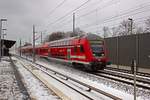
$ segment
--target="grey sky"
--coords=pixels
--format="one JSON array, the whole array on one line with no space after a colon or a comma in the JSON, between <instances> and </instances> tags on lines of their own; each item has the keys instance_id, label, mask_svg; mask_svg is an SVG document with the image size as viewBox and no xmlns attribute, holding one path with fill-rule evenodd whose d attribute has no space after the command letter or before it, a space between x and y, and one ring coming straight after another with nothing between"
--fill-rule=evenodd
<instances>
[{"instance_id":1,"label":"grey sky","mask_svg":"<svg viewBox=\"0 0 150 100\"><path fill-rule=\"evenodd\" d=\"M83 3L87 1L88 0L66 0L62 6L57 9L51 14L49 14L57 5L63 1L64 0L0 0L0 18L6 18L8 19L7 23L4 23L4 27L7 28L7 38L9 39L13 39L17 40L21 38L25 41L29 41L29 37L31 40L32 32L32 25L35 24L37 32L46 30L46 32L61 31L67 31L72 30L72 23L71 18L72 20L72 14L68 15L68 16L52 25L50 24L56 21L58 19L82 4ZM82 7L77 11L75 11L77 17L89 12L97 8L98 8L97 11L93 12L87 16L82 17L78 19L77 18L76 25L77 27L81 26L85 26L85 24L89 24L93 23L92 27L82 27L80 28L88 32L92 32L101 31L101 27L106 26L114 25L121 21L119 20L121 19L110 22L103 24L102 21L112 16L118 15L125 11L126 10L131 9L131 10L138 5L146 3L146 5L150 5L150 1L148 0L91 0L91 1L86 4L86 5ZM137 18L144 17L150 15L150 12L147 11L147 12L134 15L129 15L122 18L121 20L126 19L129 17ZM145 10L150 9L150 6L148 6L142 9ZM137 10L137 12L139 11L141 10Z\"/></svg>"}]
</instances>

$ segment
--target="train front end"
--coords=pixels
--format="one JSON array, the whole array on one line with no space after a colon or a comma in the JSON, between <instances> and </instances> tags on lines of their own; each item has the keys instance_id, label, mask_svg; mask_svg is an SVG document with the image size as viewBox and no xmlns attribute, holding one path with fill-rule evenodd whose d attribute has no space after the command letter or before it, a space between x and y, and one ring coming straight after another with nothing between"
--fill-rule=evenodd
<instances>
[{"instance_id":1,"label":"train front end","mask_svg":"<svg viewBox=\"0 0 150 100\"><path fill-rule=\"evenodd\" d=\"M106 49L104 41L104 39L96 35L91 35L90 37L90 34L87 38L89 42L89 45L91 53L90 52L91 56L90 59L91 61L90 62L91 70L95 71L98 70L103 70L106 66L108 63L108 61Z\"/></svg>"}]
</instances>

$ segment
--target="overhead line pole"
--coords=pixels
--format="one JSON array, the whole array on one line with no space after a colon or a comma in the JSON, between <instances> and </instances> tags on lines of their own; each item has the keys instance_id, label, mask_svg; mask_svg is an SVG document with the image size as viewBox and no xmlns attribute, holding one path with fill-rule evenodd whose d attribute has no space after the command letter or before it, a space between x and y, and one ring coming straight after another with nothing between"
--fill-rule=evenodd
<instances>
[{"instance_id":1,"label":"overhead line pole","mask_svg":"<svg viewBox=\"0 0 150 100\"><path fill-rule=\"evenodd\" d=\"M43 42L42 38L43 38L42 34L43 34L41 31L41 44Z\"/></svg>"},{"instance_id":2,"label":"overhead line pole","mask_svg":"<svg viewBox=\"0 0 150 100\"><path fill-rule=\"evenodd\" d=\"M0 62L1 60L2 51L1 53L2 50L2 43L1 39L2 31L2 20L0 20Z\"/></svg>"},{"instance_id":3,"label":"overhead line pole","mask_svg":"<svg viewBox=\"0 0 150 100\"><path fill-rule=\"evenodd\" d=\"M2 36L2 23L3 21L7 21L7 19L0 19L0 60L1 62L2 52L2 38L1 40Z\"/></svg>"},{"instance_id":4,"label":"overhead line pole","mask_svg":"<svg viewBox=\"0 0 150 100\"><path fill-rule=\"evenodd\" d=\"M2 54L1 56L3 57L4 55L4 36L8 34L2 32L1 36L2 34L1 39L2 37L3 41L1 41L2 49L2 52L1 50ZM2 31L6 31L8 29L2 29Z\"/></svg>"},{"instance_id":5,"label":"overhead line pole","mask_svg":"<svg viewBox=\"0 0 150 100\"><path fill-rule=\"evenodd\" d=\"M75 13L73 13L73 34L75 34Z\"/></svg>"},{"instance_id":6,"label":"overhead line pole","mask_svg":"<svg viewBox=\"0 0 150 100\"><path fill-rule=\"evenodd\" d=\"M20 38L20 40L20 58L21 56L21 48L22 42Z\"/></svg>"},{"instance_id":7,"label":"overhead line pole","mask_svg":"<svg viewBox=\"0 0 150 100\"><path fill-rule=\"evenodd\" d=\"M33 24L33 51L32 49L33 53L33 62L35 62L35 26Z\"/></svg>"},{"instance_id":8,"label":"overhead line pole","mask_svg":"<svg viewBox=\"0 0 150 100\"><path fill-rule=\"evenodd\" d=\"M133 67L134 75L134 100L136 100L136 71L137 63L136 65L137 57L137 49L136 51L137 45L137 37L135 40L136 49L135 47L135 59L133 59L133 65L134 69ZM131 27L130 25L131 30L130 28L131 34L133 34L133 19L132 18L128 18L128 19L130 22ZM136 36L135 35L135 37L136 37Z\"/></svg>"}]
</instances>

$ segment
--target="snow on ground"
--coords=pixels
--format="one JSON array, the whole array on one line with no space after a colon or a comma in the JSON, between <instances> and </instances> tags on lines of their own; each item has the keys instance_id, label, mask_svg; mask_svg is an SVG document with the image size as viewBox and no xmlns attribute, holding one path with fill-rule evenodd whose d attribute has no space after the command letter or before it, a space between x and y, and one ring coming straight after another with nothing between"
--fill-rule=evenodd
<instances>
[{"instance_id":1,"label":"snow on ground","mask_svg":"<svg viewBox=\"0 0 150 100\"><path fill-rule=\"evenodd\" d=\"M26 86L29 93L32 97L36 98L36 100L60 100L60 99L59 97L55 95L55 93L51 91L40 81L34 76L26 69L18 62L16 64L18 68L18 69L22 76L25 83L25 87Z\"/></svg>"},{"instance_id":2,"label":"snow on ground","mask_svg":"<svg viewBox=\"0 0 150 100\"><path fill-rule=\"evenodd\" d=\"M86 72L81 71L72 67L62 65L54 63L44 59L40 59L37 61L36 62L40 64L48 67L54 70L64 74L68 76L73 77L73 78L82 80L84 82L96 87L97 88L101 89L107 92L115 95L120 97L124 100L133 100L133 86L125 84L120 82L116 82L116 81L104 78L98 78ZM150 96L150 90L145 90L138 88L137 91L137 100L149 100ZM23 62L29 62L27 61L23 60L25 61Z\"/></svg>"},{"instance_id":3,"label":"snow on ground","mask_svg":"<svg viewBox=\"0 0 150 100\"><path fill-rule=\"evenodd\" d=\"M113 80L103 78L99 78L92 76L94 75L89 74L86 72L81 71L68 66L66 66L50 62L44 59L40 59L40 62L39 60L36 62L42 65L46 66L54 70L62 73L68 76L73 77L77 79L79 79L87 83L91 84L96 87L104 90L107 92L108 92L123 98L125 100L133 100L133 86L124 84L125 83L117 82ZM137 100L149 100L150 96L150 90L145 90L138 88L137 91Z\"/></svg>"},{"instance_id":4,"label":"snow on ground","mask_svg":"<svg viewBox=\"0 0 150 100\"><path fill-rule=\"evenodd\" d=\"M60 95L60 93L65 95L62 96L68 100L68 99L71 100L89 100L88 98L77 92L72 89L71 88L56 80L57 79L61 80L62 81L72 87L76 88L77 90L81 90L82 92L83 94L83 92L88 94L89 95L95 100L109 100L111 99L107 97L103 95L104 96L100 95L102 96L93 95L91 92L87 92L85 89L84 91L80 88L72 84L70 83L72 82L67 81L67 82L63 79L59 78L58 76L52 75L52 76L56 78L56 79L55 79L51 77L43 72L39 70L34 70L36 71L32 70L36 73L36 75L42 76L42 81L43 79L46 80L47 83L51 84L52 87L55 87L56 90L57 88ZM29 65L30 64L26 63L26 61L19 61L25 65ZM33 69L35 68L30 68L29 66L29 69Z\"/></svg>"},{"instance_id":5,"label":"snow on ground","mask_svg":"<svg viewBox=\"0 0 150 100\"><path fill-rule=\"evenodd\" d=\"M21 93L17 84L17 82L12 68L9 61L7 60L10 58L5 57L5 59L4 57L0 63L0 100L23 100L23 96L24 97L22 93Z\"/></svg>"}]
</instances>

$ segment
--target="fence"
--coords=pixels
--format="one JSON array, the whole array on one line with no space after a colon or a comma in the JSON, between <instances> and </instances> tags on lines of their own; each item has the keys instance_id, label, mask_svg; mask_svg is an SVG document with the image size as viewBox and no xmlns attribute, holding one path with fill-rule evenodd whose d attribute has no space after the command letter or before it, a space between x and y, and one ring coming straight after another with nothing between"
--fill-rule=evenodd
<instances>
[{"instance_id":1,"label":"fence","mask_svg":"<svg viewBox=\"0 0 150 100\"><path fill-rule=\"evenodd\" d=\"M115 64L121 65L125 65L129 66L131 64L131 60L134 59L136 59L137 63L137 66L140 67L150 68L150 33L144 33L142 34L131 35L123 36L113 37L107 38L105 39L106 45L108 52L108 56L112 63Z\"/></svg>"}]
</instances>

